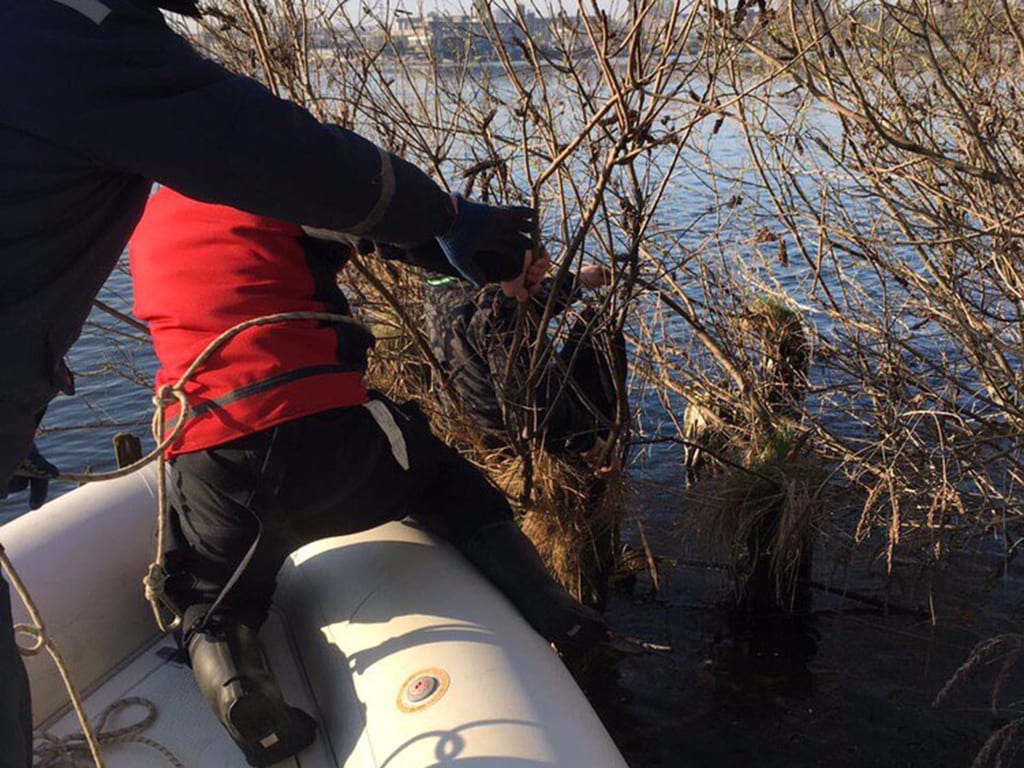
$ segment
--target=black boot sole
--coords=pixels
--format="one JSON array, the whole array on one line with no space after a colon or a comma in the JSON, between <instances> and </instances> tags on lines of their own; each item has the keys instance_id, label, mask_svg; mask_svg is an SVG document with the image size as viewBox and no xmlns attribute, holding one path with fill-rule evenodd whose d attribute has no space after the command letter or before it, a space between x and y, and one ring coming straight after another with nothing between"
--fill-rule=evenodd
<instances>
[{"instance_id":1,"label":"black boot sole","mask_svg":"<svg viewBox=\"0 0 1024 768\"><path fill-rule=\"evenodd\" d=\"M247 763L255 768L266 768L305 749L314 742L316 734L316 721L302 710L294 707L289 707L283 719L278 707L259 694L251 693L239 698L231 708L228 716L233 737L245 756ZM270 715L277 710L277 717Z\"/></svg>"}]
</instances>

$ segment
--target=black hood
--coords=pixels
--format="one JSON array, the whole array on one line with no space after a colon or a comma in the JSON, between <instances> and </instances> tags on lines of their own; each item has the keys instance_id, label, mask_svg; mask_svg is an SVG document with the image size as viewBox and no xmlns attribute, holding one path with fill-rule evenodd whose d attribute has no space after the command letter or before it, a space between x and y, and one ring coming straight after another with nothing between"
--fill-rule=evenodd
<instances>
[{"instance_id":1,"label":"black hood","mask_svg":"<svg viewBox=\"0 0 1024 768\"><path fill-rule=\"evenodd\" d=\"M159 8L174 13L195 18L199 18L202 14L199 10L197 0L153 0L153 4Z\"/></svg>"}]
</instances>

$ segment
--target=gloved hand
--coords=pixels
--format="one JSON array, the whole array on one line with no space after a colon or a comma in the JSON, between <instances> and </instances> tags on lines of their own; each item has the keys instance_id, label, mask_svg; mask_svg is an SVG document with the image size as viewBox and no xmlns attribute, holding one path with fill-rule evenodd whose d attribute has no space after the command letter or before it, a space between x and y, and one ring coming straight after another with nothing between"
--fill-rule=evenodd
<instances>
[{"instance_id":1,"label":"gloved hand","mask_svg":"<svg viewBox=\"0 0 1024 768\"><path fill-rule=\"evenodd\" d=\"M536 223L536 212L532 208L520 206L500 207L473 202L455 194L453 201L455 208L454 218L448 230L436 238L447 260L467 279L478 286L501 282L507 295L526 294L522 284L526 266L526 254L532 243L532 236Z\"/></svg>"},{"instance_id":2,"label":"gloved hand","mask_svg":"<svg viewBox=\"0 0 1024 768\"><path fill-rule=\"evenodd\" d=\"M8 484L7 494L29 490L29 506L31 510L37 509L46 501L50 479L58 477L59 469L44 458L34 443L29 454L15 472Z\"/></svg>"}]
</instances>

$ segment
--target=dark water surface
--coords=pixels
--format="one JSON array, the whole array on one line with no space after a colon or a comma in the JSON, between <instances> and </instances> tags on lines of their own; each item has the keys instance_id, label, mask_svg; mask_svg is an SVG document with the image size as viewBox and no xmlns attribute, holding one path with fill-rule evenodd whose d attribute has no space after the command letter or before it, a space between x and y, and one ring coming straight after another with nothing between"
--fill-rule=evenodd
<instances>
[{"instance_id":1,"label":"dark water surface","mask_svg":"<svg viewBox=\"0 0 1024 768\"><path fill-rule=\"evenodd\" d=\"M1019 631L1024 599L1024 566L980 553L962 554L926 571L899 562L889 578L883 560L869 557L870 542L852 554L838 542L825 542L816 549L810 612L801 616L737 617L732 605L732 583L724 572L685 544L685 501L682 496L640 481L637 494L655 505L642 510L640 518L648 541L659 558L659 589L646 574L632 587L613 596L608 614L617 640L582 678L585 688L631 766L874 766L969 766L988 735L1008 721L993 716L989 706L990 689L1001 662L959 688L938 708L932 701L977 642L1001 633ZM1003 705L1021 700L1024 686L1012 677L999 697ZM1022 765L1011 753L1004 765Z\"/></svg>"}]
</instances>

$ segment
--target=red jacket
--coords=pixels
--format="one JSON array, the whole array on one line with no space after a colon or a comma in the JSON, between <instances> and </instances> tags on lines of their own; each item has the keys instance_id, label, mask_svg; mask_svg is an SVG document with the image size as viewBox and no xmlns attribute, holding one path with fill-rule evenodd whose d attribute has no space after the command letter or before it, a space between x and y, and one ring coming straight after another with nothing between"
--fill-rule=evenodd
<instances>
[{"instance_id":1,"label":"red jacket","mask_svg":"<svg viewBox=\"0 0 1024 768\"><path fill-rule=\"evenodd\" d=\"M136 316L148 323L160 366L155 387L175 382L216 336L244 320L286 311L315 311L348 314L348 306L334 278L347 253L343 246L318 244L305 237L301 227L222 206L197 202L164 187L151 198L129 246ZM290 420L337 407L358 405L368 401L363 379L366 349L373 339L362 327L307 321L291 321L248 329L228 342L199 369L185 390L195 414L168 456L210 448ZM174 424L179 408L168 409L168 430Z\"/></svg>"}]
</instances>

